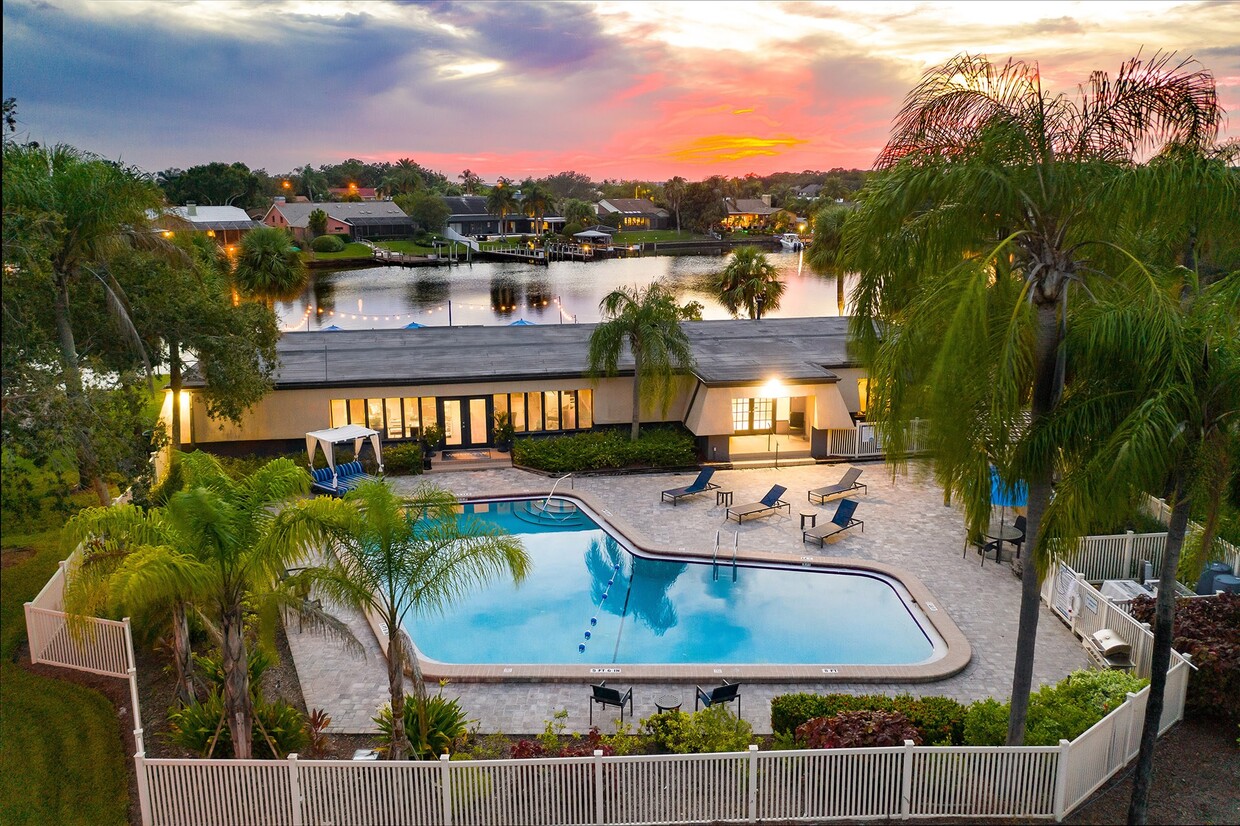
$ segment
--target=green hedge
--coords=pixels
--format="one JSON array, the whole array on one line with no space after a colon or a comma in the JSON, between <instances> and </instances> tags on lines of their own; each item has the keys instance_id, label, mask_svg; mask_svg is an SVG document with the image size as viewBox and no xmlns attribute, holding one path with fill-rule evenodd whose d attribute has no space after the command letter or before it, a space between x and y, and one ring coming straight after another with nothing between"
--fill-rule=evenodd
<instances>
[{"instance_id":1,"label":"green hedge","mask_svg":"<svg viewBox=\"0 0 1240 826\"><path fill-rule=\"evenodd\" d=\"M787 694L774 698L771 705L772 730L778 734L791 734L802 724L816 718L830 718L844 712L865 711L899 712L909 719L922 735L923 742L929 745L961 745L964 741L964 730L966 707L950 698L934 696L919 698L906 694L890 697L884 695L808 694Z\"/></svg>"},{"instance_id":2,"label":"green hedge","mask_svg":"<svg viewBox=\"0 0 1240 826\"><path fill-rule=\"evenodd\" d=\"M384 470L386 475L414 475L423 473L423 459L421 447L414 443L399 443L383 447Z\"/></svg>"},{"instance_id":3,"label":"green hedge","mask_svg":"<svg viewBox=\"0 0 1240 826\"><path fill-rule=\"evenodd\" d=\"M342 252L346 247L346 242L340 238L334 235L323 235L315 238L311 243L311 247L314 251L327 253L336 252Z\"/></svg>"},{"instance_id":4,"label":"green hedge","mask_svg":"<svg viewBox=\"0 0 1240 826\"><path fill-rule=\"evenodd\" d=\"M520 438L514 444L512 453L515 464L554 473L588 470L634 467L681 467L697 464L694 437L682 429L654 428L644 431L636 442L630 440L628 434L612 430L543 438Z\"/></svg>"}]
</instances>

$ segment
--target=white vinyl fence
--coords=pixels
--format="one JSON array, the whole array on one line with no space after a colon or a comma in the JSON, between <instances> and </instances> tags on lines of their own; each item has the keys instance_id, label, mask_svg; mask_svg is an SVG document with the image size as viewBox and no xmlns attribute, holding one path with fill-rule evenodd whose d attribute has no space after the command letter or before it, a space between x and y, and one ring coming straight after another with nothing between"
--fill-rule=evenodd
<instances>
[{"instance_id":1,"label":"white vinyl fence","mask_svg":"<svg viewBox=\"0 0 1240 826\"><path fill-rule=\"evenodd\" d=\"M857 422L854 428L834 429L827 429L827 452L829 456L852 458L876 458L885 455L885 451L882 436L875 423ZM908 453L915 454L925 451L923 439L924 429L921 420L915 420L910 427L912 435L908 447Z\"/></svg>"},{"instance_id":2,"label":"white vinyl fence","mask_svg":"<svg viewBox=\"0 0 1240 826\"><path fill-rule=\"evenodd\" d=\"M691 755L656 755L512 760L403 762L268 760L155 759L146 757L142 738L130 624L83 617L68 624L63 609L64 565L25 610L32 651L37 661L129 678L135 713L136 773L143 826L301 826L419 824L430 826L497 826L514 823L541 825L684 823L1007 817L1061 819L1137 755L1148 688L1133 695L1077 740L1048 747L902 747L758 752ZM1138 673L1149 675L1152 636L1148 628L1106 601L1076 570L1060 562L1044 586L1043 597L1079 636L1107 626L1131 643ZM1182 717L1190 667L1184 657L1173 652L1160 733ZM1122 565L1123 546L1102 543L1098 565Z\"/></svg>"},{"instance_id":3,"label":"white vinyl fence","mask_svg":"<svg viewBox=\"0 0 1240 826\"><path fill-rule=\"evenodd\" d=\"M1233 571L1240 571L1240 548L1226 540L1216 537L1213 544L1214 550L1207 561L1221 561L1230 565ZM1146 494L1144 504L1148 513L1166 525L1170 522L1170 508L1164 500ZM1203 530L1199 523L1189 520L1188 529L1190 533Z\"/></svg>"}]
</instances>

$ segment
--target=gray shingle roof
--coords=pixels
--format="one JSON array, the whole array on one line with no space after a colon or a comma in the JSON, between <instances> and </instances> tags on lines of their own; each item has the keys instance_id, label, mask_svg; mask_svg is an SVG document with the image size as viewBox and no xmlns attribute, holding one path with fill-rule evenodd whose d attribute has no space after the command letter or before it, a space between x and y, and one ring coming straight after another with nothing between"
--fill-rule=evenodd
<instances>
[{"instance_id":1,"label":"gray shingle roof","mask_svg":"<svg viewBox=\"0 0 1240 826\"><path fill-rule=\"evenodd\" d=\"M366 223L409 222L409 218L395 203L388 201L366 201L360 202L286 203L273 205L272 209L278 209L292 227L307 227L310 213L320 208L332 218L349 224Z\"/></svg>"},{"instance_id":2,"label":"gray shingle roof","mask_svg":"<svg viewBox=\"0 0 1240 826\"><path fill-rule=\"evenodd\" d=\"M500 326L288 333L278 343L281 365L276 378L277 388L375 385L384 386L586 377L588 341L595 324L557 324L520 327ZM853 365L846 350L848 318L771 318L758 322L743 320L711 320L684 324L697 361L693 373L707 385L749 384L774 378L805 383L837 381L830 368ZM631 375L633 361L626 353L620 360L619 373Z\"/></svg>"}]
</instances>

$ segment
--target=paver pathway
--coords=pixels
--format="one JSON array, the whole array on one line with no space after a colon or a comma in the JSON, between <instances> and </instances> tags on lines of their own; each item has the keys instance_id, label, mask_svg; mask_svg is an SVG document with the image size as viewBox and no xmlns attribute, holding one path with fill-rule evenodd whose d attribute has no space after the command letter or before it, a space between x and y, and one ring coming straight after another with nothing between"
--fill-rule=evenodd
<instances>
[{"instance_id":1,"label":"paver pathway","mask_svg":"<svg viewBox=\"0 0 1240 826\"><path fill-rule=\"evenodd\" d=\"M743 715L758 733L770 733L769 704L773 696L796 691L867 693L877 692L945 695L966 703L986 696L1008 697L1016 643L1019 584L1007 564L980 563L974 550L963 559L964 532L961 512L943 503L942 489L915 474L893 481L882 463L858 463L869 492L859 497L857 516L865 521L865 529L821 550L802 543L797 512L805 506L805 490L836 482L848 465L732 470L716 472L713 481L734 492L736 502L756 501L776 483L787 487L793 514L724 525L724 508L714 505L714 496L701 496L675 507L660 502L660 490L689 484L694 473L581 477L572 481L574 488L597 497L651 542L672 547L711 547L716 530L739 531L741 549L873 560L900 567L922 580L973 646L973 660L962 672L943 681L914 684L746 684L741 690ZM324 708L333 717L333 731L372 732L371 716L387 696L385 665L374 637L360 617L350 618L367 651L365 659L350 657L340 646L310 634L289 633L290 644L308 708ZM446 696L457 696L484 733L537 734L559 709L568 710L567 731L586 731L590 693L585 683L457 683L446 687ZM1067 628L1044 606L1041 612L1035 662L1035 685L1057 681L1070 672L1089 665L1081 646ZM548 489L549 478L513 469L435 475L434 481L461 496ZM637 683L633 691L637 718L655 713L654 697L670 692L683 694L685 711L693 709L693 684ZM389 480L400 491L410 491L421 481L417 476ZM819 507L820 523L834 512L835 502Z\"/></svg>"}]
</instances>

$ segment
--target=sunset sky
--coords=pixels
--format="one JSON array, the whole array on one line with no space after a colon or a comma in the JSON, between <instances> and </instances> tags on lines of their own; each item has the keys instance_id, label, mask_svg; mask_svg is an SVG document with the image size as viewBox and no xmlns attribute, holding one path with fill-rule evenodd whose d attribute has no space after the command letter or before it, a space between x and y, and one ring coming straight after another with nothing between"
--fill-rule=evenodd
<instances>
[{"instance_id":1,"label":"sunset sky","mask_svg":"<svg viewBox=\"0 0 1240 826\"><path fill-rule=\"evenodd\" d=\"M1215 77L1230 118L1225 134L1240 135L1240 6L1235 3L1159 2L482 2L183 2L129 0L3 0L3 96L18 98L19 138L77 146L154 171L214 161L239 161L274 174L354 157L373 162L408 157L453 179L466 167L488 180L574 170L595 178L667 179L871 166L905 95L925 69L962 51L1039 61L1045 85L1071 92L1096 68L1114 72L1125 58L1162 49L1195 56Z\"/></svg>"}]
</instances>

